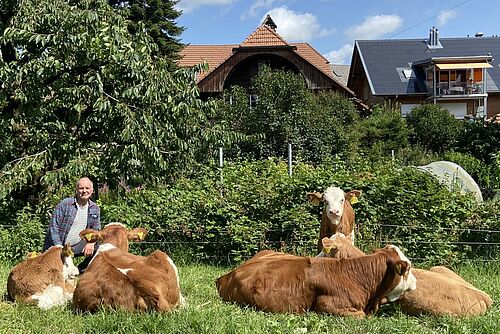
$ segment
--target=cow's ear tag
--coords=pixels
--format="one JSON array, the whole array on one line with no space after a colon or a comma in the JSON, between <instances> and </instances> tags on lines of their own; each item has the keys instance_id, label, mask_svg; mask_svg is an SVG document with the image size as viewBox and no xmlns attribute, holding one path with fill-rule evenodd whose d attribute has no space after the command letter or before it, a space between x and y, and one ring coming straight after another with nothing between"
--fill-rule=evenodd
<instances>
[{"instance_id":1,"label":"cow's ear tag","mask_svg":"<svg viewBox=\"0 0 500 334\"><path fill-rule=\"evenodd\" d=\"M37 252L32 252L29 254L29 258L34 258L38 256L40 254Z\"/></svg>"},{"instance_id":2,"label":"cow's ear tag","mask_svg":"<svg viewBox=\"0 0 500 334\"><path fill-rule=\"evenodd\" d=\"M139 240L141 240L142 241L144 237L144 232L137 232L137 234L139 238Z\"/></svg>"},{"instance_id":3,"label":"cow's ear tag","mask_svg":"<svg viewBox=\"0 0 500 334\"><path fill-rule=\"evenodd\" d=\"M84 234L86 235L84 236L87 241L90 242L92 239L93 234L91 233L86 233L88 234Z\"/></svg>"},{"instance_id":4,"label":"cow's ear tag","mask_svg":"<svg viewBox=\"0 0 500 334\"><path fill-rule=\"evenodd\" d=\"M329 254L332 248L333 247L323 247L323 251L325 254Z\"/></svg>"},{"instance_id":5,"label":"cow's ear tag","mask_svg":"<svg viewBox=\"0 0 500 334\"><path fill-rule=\"evenodd\" d=\"M350 202L351 204L355 204L358 203L358 197L354 195L352 197L351 195Z\"/></svg>"}]
</instances>

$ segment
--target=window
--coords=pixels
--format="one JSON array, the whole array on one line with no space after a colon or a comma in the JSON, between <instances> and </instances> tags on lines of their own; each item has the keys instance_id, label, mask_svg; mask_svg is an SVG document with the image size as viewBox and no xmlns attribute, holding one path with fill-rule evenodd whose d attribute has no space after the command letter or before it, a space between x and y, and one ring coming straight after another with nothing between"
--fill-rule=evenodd
<instances>
[{"instance_id":1,"label":"window","mask_svg":"<svg viewBox=\"0 0 500 334\"><path fill-rule=\"evenodd\" d=\"M403 74L406 79L414 78L415 76L413 71L411 70L413 69L403 69Z\"/></svg>"},{"instance_id":2,"label":"window","mask_svg":"<svg viewBox=\"0 0 500 334\"><path fill-rule=\"evenodd\" d=\"M249 97L249 103L250 109L252 109L256 107L258 102L258 95L254 94L250 94Z\"/></svg>"}]
</instances>

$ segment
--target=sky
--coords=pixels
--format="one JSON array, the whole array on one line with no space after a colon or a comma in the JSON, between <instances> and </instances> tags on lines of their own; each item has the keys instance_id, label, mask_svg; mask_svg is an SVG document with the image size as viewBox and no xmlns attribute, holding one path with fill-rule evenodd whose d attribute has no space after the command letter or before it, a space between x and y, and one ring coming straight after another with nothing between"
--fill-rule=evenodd
<instances>
[{"instance_id":1,"label":"sky","mask_svg":"<svg viewBox=\"0 0 500 334\"><path fill-rule=\"evenodd\" d=\"M277 32L288 42L307 42L333 64L350 64L354 41L364 39L428 39L430 29L434 26L439 29L439 37L473 37L478 32L482 32L485 36L500 35L500 1L494 0L372 0L181 0L175 7L183 11L176 23L186 29L180 37L182 43L199 45L240 44L262 23L268 13L277 25Z\"/></svg>"}]
</instances>

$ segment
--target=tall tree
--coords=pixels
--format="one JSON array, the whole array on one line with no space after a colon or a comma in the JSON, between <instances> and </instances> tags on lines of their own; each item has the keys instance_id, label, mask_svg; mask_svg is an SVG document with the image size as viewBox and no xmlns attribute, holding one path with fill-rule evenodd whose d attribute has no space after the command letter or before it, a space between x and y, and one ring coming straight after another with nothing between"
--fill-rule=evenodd
<instances>
[{"instance_id":1,"label":"tall tree","mask_svg":"<svg viewBox=\"0 0 500 334\"><path fill-rule=\"evenodd\" d=\"M37 184L47 188L83 174L95 175L98 179L139 178L144 182L155 182L190 168L197 160L206 159L213 151L213 144L221 145L227 139L223 130L209 122L209 118L214 112L213 104L198 99L199 92L194 80L195 70L181 69L171 73L167 60L153 56L158 48L141 28L133 35L129 33L126 20L110 8L106 0L22 0L0 39L0 44L13 43L17 55L14 61L0 63L0 134L2 143L0 153L0 199L15 191Z\"/></svg>"},{"instance_id":2,"label":"tall tree","mask_svg":"<svg viewBox=\"0 0 500 334\"><path fill-rule=\"evenodd\" d=\"M127 11L126 17L128 18L129 22L128 26L129 30L132 34L136 34L140 27L139 22L143 22L147 32L153 39L158 46L159 54L171 60L176 60L178 51L184 46L180 43L179 38L184 28L177 25L175 21L182 13L173 7L178 3L178 0L107 0L113 8Z\"/></svg>"}]
</instances>

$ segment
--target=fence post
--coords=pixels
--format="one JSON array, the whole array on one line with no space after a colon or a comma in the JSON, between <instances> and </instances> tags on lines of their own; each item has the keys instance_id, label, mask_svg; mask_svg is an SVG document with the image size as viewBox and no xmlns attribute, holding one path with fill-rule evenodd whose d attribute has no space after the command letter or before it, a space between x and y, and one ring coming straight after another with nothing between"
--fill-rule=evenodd
<instances>
[{"instance_id":1,"label":"fence post","mask_svg":"<svg viewBox=\"0 0 500 334\"><path fill-rule=\"evenodd\" d=\"M291 178L292 175L292 145L290 142L288 145L288 173Z\"/></svg>"},{"instance_id":2,"label":"fence post","mask_svg":"<svg viewBox=\"0 0 500 334\"><path fill-rule=\"evenodd\" d=\"M220 175L220 179L221 185L223 182L223 148L221 147L219 147L219 161Z\"/></svg>"}]
</instances>

